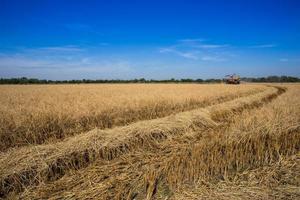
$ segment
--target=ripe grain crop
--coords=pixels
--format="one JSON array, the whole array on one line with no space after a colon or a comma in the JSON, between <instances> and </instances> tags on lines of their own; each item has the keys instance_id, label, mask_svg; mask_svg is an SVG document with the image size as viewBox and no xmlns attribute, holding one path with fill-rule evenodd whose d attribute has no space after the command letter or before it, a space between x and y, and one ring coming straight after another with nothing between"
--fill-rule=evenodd
<instances>
[{"instance_id":1,"label":"ripe grain crop","mask_svg":"<svg viewBox=\"0 0 300 200\"><path fill-rule=\"evenodd\" d=\"M214 103L199 104L192 109L173 111L171 115L159 118L134 121L127 125L104 129L100 127L87 132L77 133L60 141L16 147L0 154L0 197L14 199L134 199L138 200L145 199L284 199L296 199L300 197L300 170L299 166L300 152L300 84L273 84L268 86L258 85L242 85L237 87L224 85L200 85L208 88L215 87L227 89L238 93L220 98L214 94L208 98ZM188 96L182 97L172 96L170 101L175 100L182 103ZM180 85L180 87L197 87L197 85ZM163 85L162 87L179 87L176 85ZM237 91L240 87L249 87L242 90ZM147 85L134 85L141 88Z\"/></svg>"},{"instance_id":2,"label":"ripe grain crop","mask_svg":"<svg viewBox=\"0 0 300 200\"><path fill-rule=\"evenodd\" d=\"M260 85L226 86L222 84L217 85L181 84L108 84L106 85L5 85L0 86L0 151L4 151L11 147L32 144L40 144L57 140L85 131L95 128L105 129L129 124L137 121L158 118L176 113L210 105L260 91L264 90L264 86Z\"/></svg>"},{"instance_id":3,"label":"ripe grain crop","mask_svg":"<svg viewBox=\"0 0 300 200\"><path fill-rule=\"evenodd\" d=\"M232 120L226 120L224 125L220 119L219 124L211 127L206 131L192 127L176 138L168 140L150 148L139 148L120 157L107 161L100 158L95 162L84 168L69 171L61 179L54 181L50 181L46 184L41 184L37 187L31 187L22 194L20 198L32 199L36 197L49 198L75 198L84 199L85 197L94 198L100 197L104 199L162 199L179 197L185 195L183 199L194 199L193 194L209 185L216 185L216 191L225 183L227 187L234 183L239 185L231 186L236 189L244 185L240 182L244 172L245 176L256 168L260 172L264 166L270 166L265 173L271 174L274 167L282 158L297 155L300 146L299 123L299 88L289 87L289 91L284 94L280 91L276 92L279 97L274 96L274 89L259 95L254 95L205 109L212 116L218 116L221 120L225 115L215 115L216 107L223 108L223 113ZM276 195L275 191L269 192L274 196L279 195L283 196L288 193L291 199L299 196L299 191L294 189L299 186L299 179L293 181L293 177L286 177L291 183ZM247 183L249 186L246 191L239 191L241 198L246 197L252 192L252 197L258 199L262 197L259 190L255 190L255 185L250 176ZM278 177L285 174L293 165L287 164ZM184 188L185 193L176 193L184 184L196 189ZM235 197L236 193L228 193L229 197ZM262 191L273 190L271 186ZM289 106L284 106L288 100ZM299 170L294 173L299 176ZM283 180L278 186L283 186ZM262 99L264 103L259 103ZM204 192L203 199L206 197Z\"/></svg>"}]
</instances>

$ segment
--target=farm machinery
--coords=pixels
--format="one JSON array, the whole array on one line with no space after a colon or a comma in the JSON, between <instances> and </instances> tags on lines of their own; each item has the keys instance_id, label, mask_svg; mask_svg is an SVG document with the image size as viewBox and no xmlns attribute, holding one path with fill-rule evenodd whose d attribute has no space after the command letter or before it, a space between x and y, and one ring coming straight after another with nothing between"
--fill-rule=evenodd
<instances>
[{"instance_id":1,"label":"farm machinery","mask_svg":"<svg viewBox=\"0 0 300 200\"><path fill-rule=\"evenodd\" d=\"M231 75L226 75L224 79L225 83L228 84L240 84L240 76L236 75L237 74L233 74Z\"/></svg>"}]
</instances>

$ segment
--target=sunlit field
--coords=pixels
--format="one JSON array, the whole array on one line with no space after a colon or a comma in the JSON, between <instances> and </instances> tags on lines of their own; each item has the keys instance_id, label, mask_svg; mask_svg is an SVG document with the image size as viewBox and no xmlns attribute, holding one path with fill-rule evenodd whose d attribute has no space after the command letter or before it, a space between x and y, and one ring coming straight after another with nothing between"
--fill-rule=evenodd
<instances>
[{"instance_id":1,"label":"sunlit field","mask_svg":"<svg viewBox=\"0 0 300 200\"><path fill-rule=\"evenodd\" d=\"M1 139L0 174L0 197L16 199L87 199L169 199L296 199L300 197L300 84L246 84L236 85L214 84L84 84L82 85L0 85L0 135Z\"/></svg>"},{"instance_id":2,"label":"sunlit field","mask_svg":"<svg viewBox=\"0 0 300 200\"><path fill-rule=\"evenodd\" d=\"M0 200L203 200L300 200L300 0L222 1L218 0L130 1L79 0L73 1L43 0L0 0Z\"/></svg>"},{"instance_id":3,"label":"sunlit field","mask_svg":"<svg viewBox=\"0 0 300 200\"><path fill-rule=\"evenodd\" d=\"M264 86L257 85L227 86L223 84L218 85L182 84L105 84L103 85L30 85L0 86L0 101L1 105L0 110L0 149L4 150L9 147L26 145L27 144L40 144L52 139L61 139L71 135L97 128L101 129L124 125L141 120L152 119L162 117L179 112L189 110L214 104L263 90Z\"/></svg>"}]
</instances>

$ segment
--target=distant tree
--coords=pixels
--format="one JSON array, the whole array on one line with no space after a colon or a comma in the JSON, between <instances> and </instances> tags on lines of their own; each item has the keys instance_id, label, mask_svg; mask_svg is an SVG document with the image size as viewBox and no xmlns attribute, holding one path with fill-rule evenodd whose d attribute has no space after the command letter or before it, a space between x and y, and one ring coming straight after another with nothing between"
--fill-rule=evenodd
<instances>
[{"instance_id":1,"label":"distant tree","mask_svg":"<svg viewBox=\"0 0 300 200\"><path fill-rule=\"evenodd\" d=\"M222 79L208 79L204 80L200 79L188 79L190 78L182 79L174 79L174 78L163 80L157 80L153 79L147 80L144 78L128 80L112 79L113 80L102 79L92 80L88 79L76 80L77 79L69 80L51 80L31 78L22 77L20 78L11 78L7 79L3 78L0 78L0 84L66 84L99 83L218 83L222 82ZM251 82L300 82L300 80L298 77L284 76L270 76L266 77L260 77L256 78L250 77L245 77L241 78L242 81Z\"/></svg>"}]
</instances>

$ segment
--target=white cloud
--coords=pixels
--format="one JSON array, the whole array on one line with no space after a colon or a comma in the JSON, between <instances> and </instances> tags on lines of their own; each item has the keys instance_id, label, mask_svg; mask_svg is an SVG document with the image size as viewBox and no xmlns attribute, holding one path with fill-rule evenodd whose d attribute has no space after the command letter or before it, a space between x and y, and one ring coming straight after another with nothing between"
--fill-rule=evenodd
<instances>
[{"instance_id":1,"label":"white cloud","mask_svg":"<svg viewBox=\"0 0 300 200\"><path fill-rule=\"evenodd\" d=\"M77 46L69 45L65 46L52 46L46 47L36 48L35 50L53 51L68 52L74 52L83 51L84 49Z\"/></svg>"},{"instance_id":2,"label":"white cloud","mask_svg":"<svg viewBox=\"0 0 300 200\"><path fill-rule=\"evenodd\" d=\"M200 38L194 38L192 39L189 38L185 39L181 39L177 41L180 42L187 43L194 42L201 42L206 41L204 39Z\"/></svg>"},{"instance_id":3,"label":"white cloud","mask_svg":"<svg viewBox=\"0 0 300 200\"><path fill-rule=\"evenodd\" d=\"M127 61L123 59L117 59L111 58L107 59L93 54L94 55L89 54L88 50L86 49L75 46L56 46L58 47L50 46L52 47L28 48L24 48L17 53L13 53L7 54L2 53L0 56L0 69L3 73L9 69L18 72L43 71L47 70L52 72L59 71L69 71L70 73L82 71L83 72L93 72L119 74L117 73L125 72L131 70L132 64Z\"/></svg>"},{"instance_id":4,"label":"white cloud","mask_svg":"<svg viewBox=\"0 0 300 200\"><path fill-rule=\"evenodd\" d=\"M177 50L177 49L173 47L168 47L170 48L163 48L159 49L159 52L162 53L172 53L185 58L190 59L196 60L198 59L198 55L196 55L200 52L196 51L183 51Z\"/></svg>"},{"instance_id":5,"label":"white cloud","mask_svg":"<svg viewBox=\"0 0 300 200\"><path fill-rule=\"evenodd\" d=\"M178 40L178 44L174 45L177 46L185 46L193 48L210 49L221 48L230 46L227 44L219 44L209 43L205 42L206 40L199 38L195 38L197 39L186 39Z\"/></svg>"},{"instance_id":6,"label":"white cloud","mask_svg":"<svg viewBox=\"0 0 300 200\"><path fill-rule=\"evenodd\" d=\"M205 43L204 44L203 39L182 39L184 40L180 40L172 46L161 48L159 50L160 53L171 53L187 59L197 60L208 61L223 61L228 60L222 57L226 54L223 53L224 49L225 48L230 46L231 45L223 44L215 44Z\"/></svg>"},{"instance_id":7,"label":"white cloud","mask_svg":"<svg viewBox=\"0 0 300 200\"><path fill-rule=\"evenodd\" d=\"M259 45L254 45L248 47L250 48L272 48L278 46L275 44L261 44Z\"/></svg>"},{"instance_id":8,"label":"white cloud","mask_svg":"<svg viewBox=\"0 0 300 200\"><path fill-rule=\"evenodd\" d=\"M198 59L197 52L177 52L178 54L179 55L185 58L197 60Z\"/></svg>"},{"instance_id":9,"label":"white cloud","mask_svg":"<svg viewBox=\"0 0 300 200\"><path fill-rule=\"evenodd\" d=\"M227 47L230 45L222 44L201 44L197 45L194 45L194 47L196 47L206 49L211 49L222 48Z\"/></svg>"}]
</instances>

